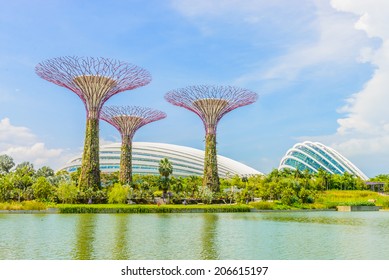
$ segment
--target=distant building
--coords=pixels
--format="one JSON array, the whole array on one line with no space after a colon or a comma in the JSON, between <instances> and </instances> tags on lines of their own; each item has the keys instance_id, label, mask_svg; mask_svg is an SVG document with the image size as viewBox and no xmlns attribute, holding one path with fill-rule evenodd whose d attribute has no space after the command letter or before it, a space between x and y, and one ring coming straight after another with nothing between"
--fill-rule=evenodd
<instances>
[{"instance_id":1,"label":"distant building","mask_svg":"<svg viewBox=\"0 0 389 280\"><path fill-rule=\"evenodd\" d=\"M132 169L134 174L146 174L159 175L158 169L160 160L167 157L173 166L173 176L180 176L184 177L192 175L203 176L204 151L188 147L162 143L134 142L132 149ZM220 178L225 178L232 175L246 176L255 175L261 175L262 173L246 165L231 159L219 155L217 156L218 164L218 170ZM121 148L121 143L113 143L115 144L105 145L100 148L100 168L101 172L109 173L119 171ZM72 173L80 167L81 163L82 155L79 155L68 162L62 169Z\"/></svg>"},{"instance_id":2,"label":"distant building","mask_svg":"<svg viewBox=\"0 0 389 280\"><path fill-rule=\"evenodd\" d=\"M315 174L320 168L332 174L342 174L346 172L359 177L364 180L368 180L368 177L347 159L335 150L320 143L316 142L304 141L306 142L295 144L292 148L287 151L285 155L281 160L279 167L279 169L283 169L287 168L295 170L297 169L302 171L306 169Z\"/></svg>"}]
</instances>

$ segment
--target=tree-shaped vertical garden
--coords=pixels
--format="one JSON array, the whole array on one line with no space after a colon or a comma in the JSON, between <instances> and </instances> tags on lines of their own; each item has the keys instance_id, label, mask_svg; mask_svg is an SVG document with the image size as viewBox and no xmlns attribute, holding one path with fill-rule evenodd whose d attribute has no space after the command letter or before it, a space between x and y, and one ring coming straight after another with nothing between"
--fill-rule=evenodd
<instances>
[{"instance_id":1,"label":"tree-shaped vertical garden","mask_svg":"<svg viewBox=\"0 0 389 280\"><path fill-rule=\"evenodd\" d=\"M134 135L139 128L149 123L165 118L166 114L160 111L148 108L133 106L103 106L100 118L117 128L121 135L122 142L120 164L119 181L123 184L130 184L132 181L132 140Z\"/></svg>"},{"instance_id":2,"label":"tree-shaped vertical garden","mask_svg":"<svg viewBox=\"0 0 389 280\"><path fill-rule=\"evenodd\" d=\"M203 122L206 134L205 139L205 146L204 169L203 185L208 187L213 191L217 193L220 189L217 162L216 139L216 132L218 123L225 114L239 107L254 103L257 99L257 94L248 90L232 86L219 86L197 85L170 91L165 95L165 99L172 104L178 106L183 107L197 114Z\"/></svg>"},{"instance_id":3,"label":"tree-shaped vertical garden","mask_svg":"<svg viewBox=\"0 0 389 280\"><path fill-rule=\"evenodd\" d=\"M35 71L41 78L70 90L77 94L84 103L86 110L86 131L79 183L81 189L91 188L96 189L100 187L99 144L99 118L102 106L110 97L120 92L137 88L148 84L151 80L151 76L148 71L134 65L116 60L103 58L79 57L66 56L47 60L40 63L36 66Z\"/></svg>"}]
</instances>

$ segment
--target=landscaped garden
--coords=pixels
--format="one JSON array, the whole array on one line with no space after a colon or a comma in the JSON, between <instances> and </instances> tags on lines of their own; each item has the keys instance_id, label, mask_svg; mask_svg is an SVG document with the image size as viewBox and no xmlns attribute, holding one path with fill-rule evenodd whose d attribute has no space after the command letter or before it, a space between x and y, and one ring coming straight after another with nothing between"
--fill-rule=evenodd
<instances>
[{"instance_id":1,"label":"landscaped garden","mask_svg":"<svg viewBox=\"0 0 389 280\"><path fill-rule=\"evenodd\" d=\"M215 212L245 212L251 209L264 210L323 209L334 209L339 205L374 205L389 209L389 197L382 193L370 191L370 187L362 180L347 173L340 175L332 175L322 171L316 174L305 172L285 170L281 171L274 170L267 175L259 175L248 177L233 176L220 179L220 192L215 192L202 185L202 178L198 176L180 177L163 176L163 169L161 175L144 175L134 174L132 185L123 185L119 183L118 173L101 174L102 187L98 189L79 189L78 184L79 172L69 173L65 171L54 172L51 168L46 166L35 170L33 164L25 162L15 166L13 159L3 154L0 158L0 210L43 210L49 208L58 208L60 213L97 213L101 212L126 213ZM385 183L385 191L388 191L389 175L380 175L373 179Z\"/></svg>"}]
</instances>

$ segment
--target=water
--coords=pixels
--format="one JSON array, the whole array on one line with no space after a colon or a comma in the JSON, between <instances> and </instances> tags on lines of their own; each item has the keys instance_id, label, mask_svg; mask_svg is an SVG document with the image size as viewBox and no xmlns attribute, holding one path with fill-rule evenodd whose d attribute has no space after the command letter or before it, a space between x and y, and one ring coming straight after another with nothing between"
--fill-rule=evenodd
<instances>
[{"instance_id":1,"label":"water","mask_svg":"<svg viewBox=\"0 0 389 280\"><path fill-rule=\"evenodd\" d=\"M389 259L389 212L272 212L268 213L238 213L202 214L197 213L177 214L0 214L0 259L101 259L105 260L118 259L250 259L295 259L299 260L310 259L318 260L329 259Z\"/></svg>"}]
</instances>

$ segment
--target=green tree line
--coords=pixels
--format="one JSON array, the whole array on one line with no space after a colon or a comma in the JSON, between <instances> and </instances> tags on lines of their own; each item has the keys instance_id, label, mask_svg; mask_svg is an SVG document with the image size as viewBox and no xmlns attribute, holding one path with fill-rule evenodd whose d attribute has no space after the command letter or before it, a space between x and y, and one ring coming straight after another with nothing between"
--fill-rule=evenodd
<instances>
[{"instance_id":1,"label":"green tree line","mask_svg":"<svg viewBox=\"0 0 389 280\"><path fill-rule=\"evenodd\" d=\"M171 176L173 168L170 162L166 159L161 160L159 167L160 175L144 175L134 174L132 185L123 185L119 183L118 173L101 174L102 187L96 191L94 188L78 189L79 171L71 173L64 171L54 172L49 166L44 166L36 170L31 162L23 162L16 165L11 157L4 155L0 155L0 202L23 201L33 200L45 202L68 203L155 203L157 198L162 198L164 203L247 203L255 199L268 200L276 200L288 205L295 203L313 203L318 193L327 190L368 190L369 188L363 180L348 173L341 174L330 174L322 170L315 174L304 171L286 169L282 170L275 169L267 175L260 175L241 177L235 175L220 179L220 192L216 193L206 187L202 186L202 176L177 177ZM385 182L385 190L389 190L389 175L379 175L370 180Z\"/></svg>"}]
</instances>

